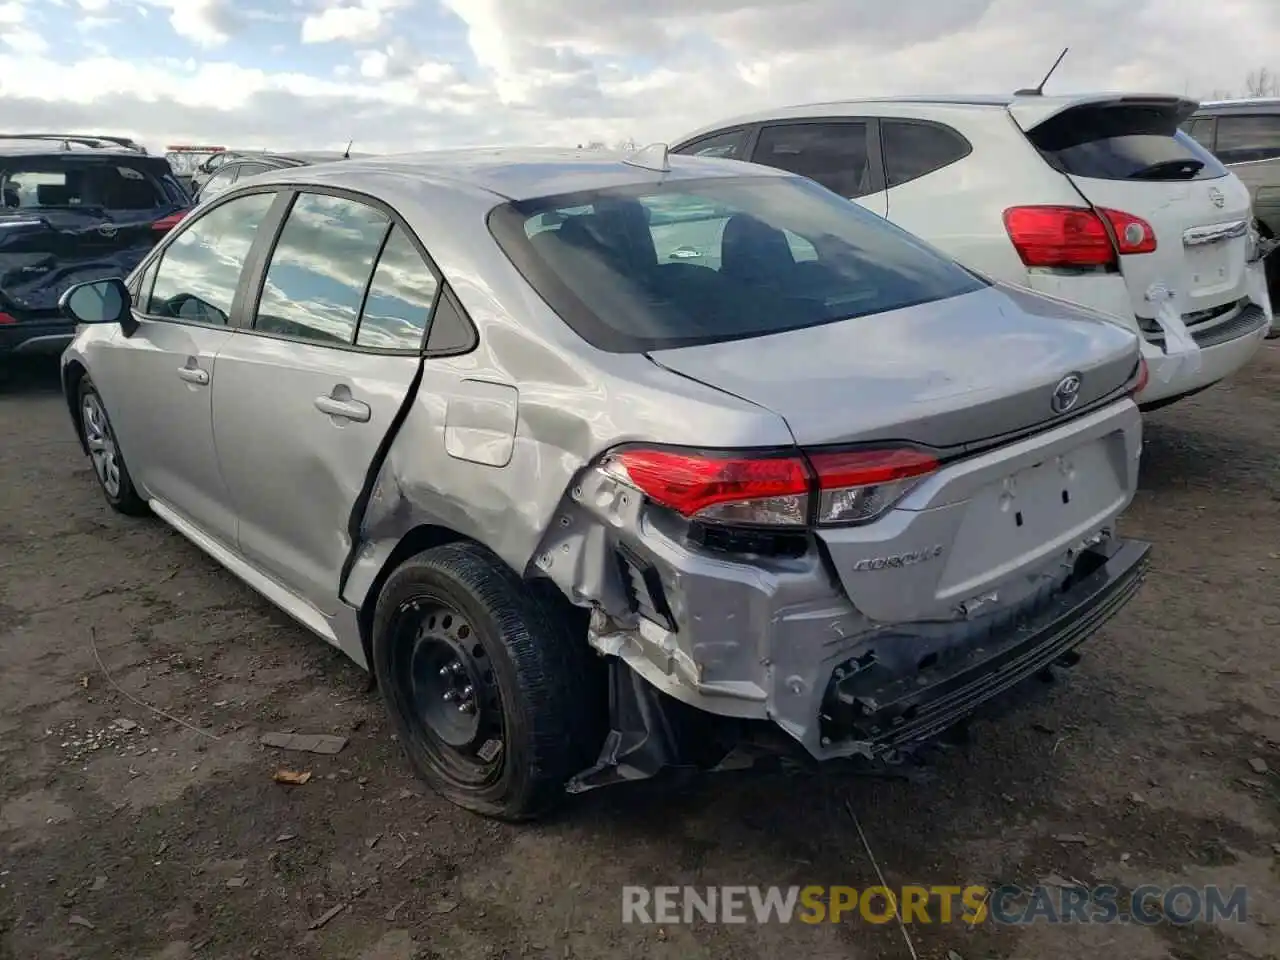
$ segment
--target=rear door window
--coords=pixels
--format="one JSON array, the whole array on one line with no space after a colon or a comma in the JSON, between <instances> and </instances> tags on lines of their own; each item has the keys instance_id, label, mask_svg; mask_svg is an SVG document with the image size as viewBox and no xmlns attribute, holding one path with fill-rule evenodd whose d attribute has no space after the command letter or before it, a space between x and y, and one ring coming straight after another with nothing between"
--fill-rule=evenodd
<instances>
[{"instance_id":1,"label":"rear door window","mask_svg":"<svg viewBox=\"0 0 1280 960\"><path fill-rule=\"evenodd\" d=\"M1212 151L1215 149L1214 139L1216 119L1212 117L1203 117L1185 123L1182 129L1202 146Z\"/></svg>"},{"instance_id":2,"label":"rear door window","mask_svg":"<svg viewBox=\"0 0 1280 960\"><path fill-rule=\"evenodd\" d=\"M237 165L237 182L251 176L257 175L266 172L272 168L266 164L256 163L246 163Z\"/></svg>"},{"instance_id":3,"label":"rear door window","mask_svg":"<svg viewBox=\"0 0 1280 960\"><path fill-rule=\"evenodd\" d=\"M734 159L742 159L749 133L749 127L735 130L719 133L693 141L677 150L677 154Z\"/></svg>"},{"instance_id":4,"label":"rear door window","mask_svg":"<svg viewBox=\"0 0 1280 960\"><path fill-rule=\"evenodd\" d=\"M274 193L256 193L235 198L176 228L178 233L163 252L149 296L145 289L140 290L139 310L152 316L205 324L224 325L229 322L231 308L245 262L259 227L275 198Z\"/></svg>"},{"instance_id":5,"label":"rear door window","mask_svg":"<svg viewBox=\"0 0 1280 960\"><path fill-rule=\"evenodd\" d=\"M208 179L199 191L201 198L211 197L226 190L234 184L238 173L238 165L232 165L216 173Z\"/></svg>"},{"instance_id":6,"label":"rear door window","mask_svg":"<svg viewBox=\"0 0 1280 960\"><path fill-rule=\"evenodd\" d=\"M1066 110L1030 130L1026 135L1051 165L1068 175L1107 180L1179 181L1213 179L1225 176L1227 172L1219 160L1178 126L1182 119L1174 109L1159 106L1109 105L1086 105Z\"/></svg>"},{"instance_id":7,"label":"rear door window","mask_svg":"<svg viewBox=\"0 0 1280 960\"><path fill-rule=\"evenodd\" d=\"M1263 115L1223 116L1218 119L1217 142L1217 154L1224 163L1237 163L1267 160L1280 157L1280 113Z\"/></svg>"},{"instance_id":8,"label":"rear door window","mask_svg":"<svg viewBox=\"0 0 1280 960\"><path fill-rule=\"evenodd\" d=\"M254 324L255 331L331 346L352 345L363 300L379 251L391 225L386 213L353 199L304 192L297 197L280 233L268 265Z\"/></svg>"},{"instance_id":9,"label":"rear door window","mask_svg":"<svg viewBox=\"0 0 1280 960\"><path fill-rule=\"evenodd\" d=\"M752 156L754 162L789 171L812 179L841 196L849 198L861 197L882 189L874 172L871 153L870 124L866 121L855 120L834 122L792 123L764 126Z\"/></svg>"},{"instance_id":10,"label":"rear door window","mask_svg":"<svg viewBox=\"0 0 1280 960\"><path fill-rule=\"evenodd\" d=\"M417 349L422 345L424 333L430 323L439 285L437 279L403 229L398 225L393 228L379 257L361 315L356 342L361 347L398 350Z\"/></svg>"},{"instance_id":11,"label":"rear door window","mask_svg":"<svg viewBox=\"0 0 1280 960\"><path fill-rule=\"evenodd\" d=\"M880 121L881 137L884 154L886 184L890 188L896 187L945 167L967 156L972 148L965 138L950 128L939 124L885 119Z\"/></svg>"}]
</instances>

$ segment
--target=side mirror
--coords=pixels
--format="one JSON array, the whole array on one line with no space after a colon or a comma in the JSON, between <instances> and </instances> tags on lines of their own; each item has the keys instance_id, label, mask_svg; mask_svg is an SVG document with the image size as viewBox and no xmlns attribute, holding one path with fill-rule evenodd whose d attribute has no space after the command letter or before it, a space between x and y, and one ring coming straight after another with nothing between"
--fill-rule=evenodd
<instances>
[{"instance_id":1,"label":"side mirror","mask_svg":"<svg viewBox=\"0 0 1280 960\"><path fill-rule=\"evenodd\" d=\"M127 328L133 325L131 294L121 278L110 278L102 280L80 283L68 288L59 298L59 308L68 319L80 324L101 324L118 323Z\"/></svg>"}]
</instances>

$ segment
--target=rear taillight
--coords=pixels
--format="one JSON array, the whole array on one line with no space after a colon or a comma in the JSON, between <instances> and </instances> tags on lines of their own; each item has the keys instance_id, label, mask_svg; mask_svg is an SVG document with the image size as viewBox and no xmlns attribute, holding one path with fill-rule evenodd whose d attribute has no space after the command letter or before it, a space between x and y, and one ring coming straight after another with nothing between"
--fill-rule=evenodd
<instances>
[{"instance_id":1,"label":"rear taillight","mask_svg":"<svg viewBox=\"0 0 1280 960\"><path fill-rule=\"evenodd\" d=\"M1141 218L1122 211L1106 208L1098 208L1098 212L1108 220L1115 237L1118 250L1121 255L1133 255L1155 252L1157 248L1155 232L1150 224Z\"/></svg>"},{"instance_id":2,"label":"rear taillight","mask_svg":"<svg viewBox=\"0 0 1280 960\"><path fill-rule=\"evenodd\" d=\"M730 454L705 454L664 450L634 449L621 451L604 461L605 471L638 489L654 502L671 509L688 518L730 524L781 526L804 526L807 522L811 478L801 457L755 457Z\"/></svg>"},{"instance_id":3,"label":"rear taillight","mask_svg":"<svg viewBox=\"0 0 1280 960\"><path fill-rule=\"evenodd\" d=\"M1137 396L1146 388L1149 382L1149 368L1144 356L1139 356L1138 366L1136 378L1131 393L1132 396Z\"/></svg>"},{"instance_id":4,"label":"rear taillight","mask_svg":"<svg viewBox=\"0 0 1280 960\"><path fill-rule=\"evenodd\" d=\"M817 522L821 524L855 523L866 522L879 516L895 504L925 477L938 469L939 463L934 456L908 448L827 453L810 453L809 458L817 475L819 491L818 498Z\"/></svg>"},{"instance_id":5,"label":"rear taillight","mask_svg":"<svg viewBox=\"0 0 1280 960\"><path fill-rule=\"evenodd\" d=\"M727 525L782 527L802 527L808 524L861 524L879 517L940 464L935 457L909 448L893 449L813 452L805 456L755 456L745 453L698 453L672 450L626 449L607 457L601 466L608 474L637 489L653 502L692 520Z\"/></svg>"},{"instance_id":6,"label":"rear taillight","mask_svg":"<svg viewBox=\"0 0 1280 960\"><path fill-rule=\"evenodd\" d=\"M158 234L162 234L167 232L177 225L186 216L186 211L182 211L159 219L153 222L152 227L153 231Z\"/></svg>"},{"instance_id":7,"label":"rear taillight","mask_svg":"<svg viewBox=\"0 0 1280 960\"><path fill-rule=\"evenodd\" d=\"M1124 255L1147 253L1156 250L1155 234L1149 223L1137 217L1114 209L1064 206L1019 206L1004 211L1004 221L1008 235L1026 266L1067 268L1114 267L1117 263L1117 250Z\"/></svg>"},{"instance_id":8,"label":"rear taillight","mask_svg":"<svg viewBox=\"0 0 1280 960\"><path fill-rule=\"evenodd\" d=\"M0 325L4 325L17 324L17 319L8 313L0 312Z\"/></svg>"}]
</instances>

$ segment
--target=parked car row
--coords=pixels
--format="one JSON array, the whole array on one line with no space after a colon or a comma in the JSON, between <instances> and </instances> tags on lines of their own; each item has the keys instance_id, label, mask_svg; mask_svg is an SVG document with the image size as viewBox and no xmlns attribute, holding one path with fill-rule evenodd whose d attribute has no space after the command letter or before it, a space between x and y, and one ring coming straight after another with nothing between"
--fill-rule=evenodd
<instances>
[{"instance_id":1,"label":"parked car row","mask_svg":"<svg viewBox=\"0 0 1280 960\"><path fill-rule=\"evenodd\" d=\"M286 153L266 152L241 155L220 155L226 157L206 179L199 181L193 195L197 202L214 196L228 188L238 181L272 170L347 159L353 156L350 152L324 151Z\"/></svg>"},{"instance_id":2,"label":"parked car row","mask_svg":"<svg viewBox=\"0 0 1280 960\"><path fill-rule=\"evenodd\" d=\"M57 306L62 292L79 281L129 273L188 207L191 201L164 158L151 156L128 140L60 134L33 134L0 137L0 300L0 365L15 355L61 352L74 331Z\"/></svg>"},{"instance_id":3,"label":"parked car row","mask_svg":"<svg viewBox=\"0 0 1280 960\"><path fill-rule=\"evenodd\" d=\"M1218 157L1249 189L1260 235L1272 250L1280 241L1280 97L1204 102L1183 127L1188 133ZM1273 302L1280 298L1280 254L1266 258L1268 283ZM1272 336L1278 335L1273 326Z\"/></svg>"},{"instance_id":4,"label":"parked car row","mask_svg":"<svg viewBox=\"0 0 1280 960\"><path fill-rule=\"evenodd\" d=\"M109 504L120 513L157 515L313 632L373 672L412 765L440 794L473 811L510 820L536 816L570 793L686 765L714 766L745 739L824 760L895 761L1026 679L1075 661L1077 647L1129 601L1144 579L1150 547L1115 532L1138 484L1143 406L1171 402L1230 374L1256 350L1271 318L1245 187L1180 127L1196 105L1174 97L1026 97L831 103L736 119L626 156L577 151L485 150L282 165L209 194L124 276L72 285L60 302L79 329L61 362L70 419Z\"/></svg>"}]
</instances>

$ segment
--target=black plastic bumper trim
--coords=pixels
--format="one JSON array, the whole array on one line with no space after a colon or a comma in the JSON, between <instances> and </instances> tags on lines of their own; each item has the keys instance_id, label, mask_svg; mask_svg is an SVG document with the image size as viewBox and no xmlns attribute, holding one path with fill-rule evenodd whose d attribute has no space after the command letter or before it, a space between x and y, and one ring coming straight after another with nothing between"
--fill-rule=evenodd
<instances>
[{"instance_id":1,"label":"black plastic bumper trim","mask_svg":"<svg viewBox=\"0 0 1280 960\"><path fill-rule=\"evenodd\" d=\"M824 702L824 734L835 740L856 740L868 744L877 752L885 752L930 739L975 711L986 702L1040 672L1086 640L1125 605L1142 585L1148 567L1151 545L1142 541L1124 540L1109 543L1104 561L1029 619L1006 630L956 663L921 671L906 688L910 691L884 704L876 697L902 687L902 677L893 677L869 687L860 669L840 680L833 677ZM925 686L917 683L921 676L929 681ZM907 636L893 642L911 642Z\"/></svg>"}]
</instances>

